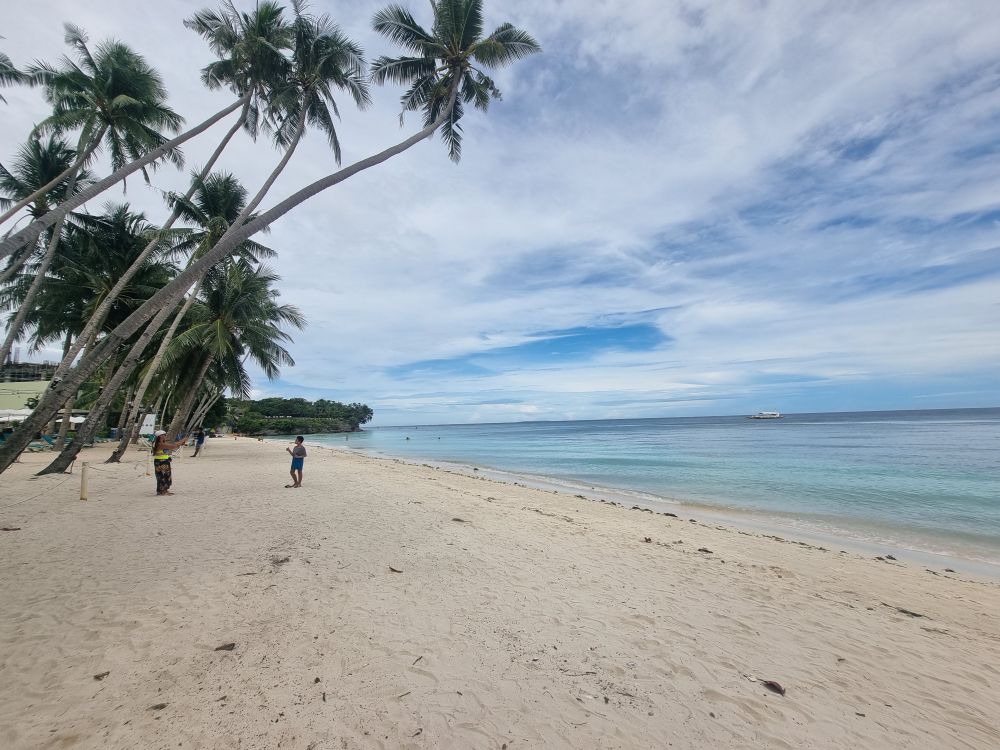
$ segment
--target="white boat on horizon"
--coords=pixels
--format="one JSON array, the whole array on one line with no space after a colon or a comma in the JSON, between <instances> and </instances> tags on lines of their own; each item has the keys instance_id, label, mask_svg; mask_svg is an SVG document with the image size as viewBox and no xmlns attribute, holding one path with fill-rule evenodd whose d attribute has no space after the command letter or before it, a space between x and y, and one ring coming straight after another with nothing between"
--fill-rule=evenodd
<instances>
[{"instance_id":1,"label":"white boat on horizon","mask_svg":"<svg viewBox=\"0 0 1000 750\"><path fill-rule=\"evenodd\" d=\"M782 414L778 412L759 412L755 414L748 417L751 419L777 419L784 418Z\"/></svg>"}]
</instances>

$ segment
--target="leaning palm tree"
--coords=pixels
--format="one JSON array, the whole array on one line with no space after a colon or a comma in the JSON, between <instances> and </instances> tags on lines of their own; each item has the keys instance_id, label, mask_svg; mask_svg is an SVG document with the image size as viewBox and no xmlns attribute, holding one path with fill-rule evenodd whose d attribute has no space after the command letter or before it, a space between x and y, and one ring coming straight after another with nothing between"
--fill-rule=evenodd
<instances>
[{"instance_id":1,"label":"leaning palm tree","mask_svg":"<svg viewBox=\"0 0 1000 750\"><path fill-rule=\"evenodd\" d=\"M243 260L227 261L213 270L206 280L204 301L197 322L176 338L171 345L178 353L199 352L201 363L184 397L179 403L167 433L176 434L186 422L205 377L213 363L234 359L238 361L247 355L260 367L269 381L277 378L281 365L294 365L294 361L282 344L292 339L282 326L291 326L302 330L305 321L295 306L277 304L277 291L271 287L280 278L264 266L255 268Z\"/></svg>"},{"instance_id":2,"label":"leaning palm tree","mask_svg":"<svg viewBox=\"0 0 1000 750\"><path fill-rule=\"evenodd\" d=\"M270 101L276 88L284 87L290 67L282 52L292 44L291 28L284 18L282 8L273 2L263 2L250 13L239 14L229 2L219 11L202 10L184 23L205 38L218 58L202 70L202 81L212 90L225 86L242 99L243 106L240 116L224 136L207 162L193 178L181 201L189 200L208 175L236 132L242 127L255 139L261 124L269 128L269 121L262 118L262 112L270 108ZM152 241L144 252L137 257L133 266L124 273L104 306L98 308L75 345L67 351L56 374L60 376L71 365L81 350L103 325L111 303L156 248ZM180 202L161 227L165 232L171 229L180 216Z\"/></svg>"},{"instance_id":3,"label":"leaning palm tree","mask_svg":"<svg viewBox=\"0 0 1000 750\"><path fill-rule=\"evenodd\" d=\"M133 212L128 204L108 205L103 215L82 220L80 226L67 233L66 252L61 257L56 271L50 275L44 288L55 302L75 292L83 301L82 321L92 316L93 309L104 301L125 269L131 266L135 257L142 252L151 237L163 238L159 228L148 223L143 214ZM169 242L162 240L158 257L149 259L124 292L116 297L105 325L114 327L173 277L178 269L167 259L170 253ZM117 394L117 384L109 386L118 375L121 363L126 355L122 352L112 367L106 367L100 379L104 388L94 393L92 406L76 440L60 456L71 460L104 420L107 409ZM76 400L75 391L66 401Z\"/></svg>"},{"instance_id":4,"label":"leaning palm tree","mask_svg":"<svg viewBox=\"0 0 1000 750\"><path fill-rule=\"evenodd\" d=\"M334 94L336 89L345 92L352 97L358 107L364 110L371 102L363 50L356 43L344 35L340 28L326 14L316 17L306 13L303 0L293 0L295 16L292 26L294 40L291 50L292 67L286 84L275 96L271 103L272 110L281 114L275 140L288 151L293 150L308 124L320 130L326 135L337 164L341 162L341 149L334 122L339 113Z\"/></svg>"},{"instance_id":5,"label":"leaning palm tree","mask_svg":"<svg viewBox=\"0 0 1000 750\"><path fill-rule=\"evenodd\" d=\"M380 84L391 82L408 86L401 99L403 113L410 111L422 111L425 128L442 119L441 132L453 161L459 161L461 156L461 120L464 114L463 103L471 103L480 110L487 111L491 100L502 98L499 89L483 69L505 66L540 50L538 43L528 34L506 22L484 38L482 0L432 0L434 22L430 32L420 26L409 12L399 5L392 5L377 13L373 22L375 30L405 49L409 54L395 58L382 56L373 63L372 80Z\"/></svg>"},{"instance_id":6,"label":"leaning palm tree","mask_svg":"<svg viewBox=\"0 0 1000 750\"><path fill-rule=\"evenodd\" d=\"M76 159L76 152L63 138L51 137L44 140L34 134L18 150L9 168L0 165L0 208L8 208L16 202L24 202L30 216L39 216L48 211L51 205L63 199L68 181L65 176ZM84 169L77 177L77 188L90 181L90 173ZM42 191L39 186L48 188Z\"/></svg>"},{"instance_id":7,"label":"leaning palm tree","mask_svg":"<svg viewBox=\"0 0 1000 750\"><path fill-rule=\"evenodd\" d=\"M35 65L30 72L35 80L44 84L47 100L53 105L53 113L36 127L34 131L62 133L79 129L76 159L67 170L15 204L0 217L2 222L64 180L68 184L67 196L73 195L77 175L100 146L107 149L112 165L116 168L162 146L166 140L157 128L175 132L183 120L165 104L166 92L157 73L137 54L120 42L110 41L100 44L93 53L89 49L86 36L78 27L66 25L66 42L76 50L77 61L65 56L59 69L43 64ZM0 349L0 362L5 360L41 281L57 252L65 219L65 213L54 224L39 272L38 280L12 324ZM164 156L181 164L179 151L170 148Z\"/></svg>"},{"instance_id":8,"label":"leaning palm tree","mask_svg":"<svg viewBox=\"0 0 1000 750\"><path fill-rule=\"evenodd\" d=\"M212 174L201 183L193 199L175 198L175 210L186 222L196 225L196 229L187 231L173 249L179 252L188 252L192 263L208 252L236 221L246 218L246 191L233 175L226 173ZM155 354L145 368L145 372L135 391L132 407L119 443L108 462L119 462L129 443L136 435L140 424L139 417L145 397L175 334L198 295L199 283L194 288L178 311L163 337ZM248 239L237 248L237 255L258 263L263 259L275 255L271 249Z\"/></svg>"},{"instance_id":9,"label":"leaning palm tree","mask_svg":"<svg viewBox=\"0 0 1000 750\"><path fill-rule=\"evenodd\" d=\"M98 181L89 189L56 207L23 229L0 241L0 259L12 254L70 211L121 181L131 174L162 158L190 139L200 134L236 110L243 110L239 121L247 126L252 136L256 134L261 99L266 97L271 82L281 78L289 65L283 53L289 43L289 31L282 6L273 0L260 0L252 12L241 14L236 11L230 0L226 0L220 13L203 11L185 23L207 38L212 49L220 58L203 71L203 81L211 88L227 87L237 95L237 99L199 124Z\"/></svg>"},{"instance_id":10,"label":"leaning palm tree","mask_svg":"<svg viewBox=\"0 0 1000 750\"><path fill-rule=\"evenodd\" d=\"M135 256L151 237L158 238L158 246L164 251L156 258L147 260L128 286L114 298L104 325L114 327L171 278L178 270L166 259L170 238L165 236L140 213L133 212L128 204L111 205L98 217L81 217L77 225L68 227L63 251L54 263L36 300L36 319L29 317L26 327L34 328L32 346L40 346L45 339L53 339L56 332L65 331L67 343L73 335L79 341L85 323L93 318L94 308L105 304L111 292L118 284L124 270L130 267ZM69 413L74 400L71 396L67 402L57 447L61 447L64 442ZM57 319L61 325L52 325Z\"/></svg>"},{"instance_id":11,"label":"leaning palm tree","mask_svg":"<svg viewBox=\"0 0 1000 750\"><path fill-rule=\"evenodd\" d=\"M185 26L199 34L207 43L218 59L204 67L201 74L202 82L210 89L227 88L245 101L246 110L242 118L249 134L256 139L259 128L271 130L271 123L266 116L274 88L282 84L291 68L285 53L292 45L292 28L284 16L284 7L271 0L259 1L251 12L238 12L231 0L224 0L218 10L203 9L184 21Z\"/></svg>"},{"instance_id":12,"label":"leaning palm tree","mask_svg":"<svg viewBox=\"0 0 1000 750\"><path fill-rule=\"evenodd\" d=\"M4 209L30 196L35 197L26 204L27 214L34 217L46 213L52 204L63 200L70 182L66 179L58 180L58 176L65 173L75 161L76 153L64 140L52 137L44 141L33 135L27 142L20 147L9 169L0 164L0 209ZM12 258L0 275L0 284L15 274L37 248L30 246ZM79 190L91 182L90 172L84 169L77 176L75 189ZM39 186L52 185L47 191L39 192Z\"/></svg>"},{"instance_id":13,"label":"leaning palm tree","mask_svg":"<svg viewBox=\"0 0 1000 750\"><path fill-rule=\"evenodd\" d=\"M62 141L50 138L45 144L34 137L21 148L10 170L0 167L0 189L10 202L17 200L27 206L32 215L46 210L51 201L61 200L64 196L86 187L90 180L89 172L80 166L78 154ZM62 220L51 231L41 259L35 267L31 280L7 328L7 333L0 347L0 362L6 362L14 343L22 334L25 321L31 312L34 300L56 255L64 226ZM0 278L6 279L13 275L37 250L32 245L12 260ZM68 175L63 166L71 164ZM39 189L40 182L45 189Z\"/></svg>"},{"instance_id":14,"label":"leaning palm tree","mask_svg":"<svg viewBox=\"0 0 1000 750\"><path fill-rule=\"evenodd\" d=\"M400 30L400 15L410 17L396 5L376 16L375 25L384 35L402 40L408 49L419 48L421 58L435 59L438 79L447 78L451 84L450 92L436 86L425 95L421 108L426 116L435 111L436 117L415 134L388 148L318 180L293 194L256 218L230 230L206 255L183 271L117 328L107 334L97 346L63 377L62 381L45 393L35 411L0 449L0 472L6 469L27 445L34 430L52 414L70 390L75 388L108 359L117 348L143 327L163 320L163 310L172 309L204 272L233 252L236 246L275 221L306 200L360 172L382 163L428 138L447 121L451 122L449 143L462 136L453 113L455 101L469 97L462 91L481 90L473 71L473 61L487 68L505 65L538 51L540 47L529 35L508 24L503 24L487 37L476 37L475 32L482 24L482 0L434 0L431 4L435 16L434 33L425 32L414 22L411 28L413 45L406 41L411 36ZM447 29L458 29L467 43L457 55L447 54L435 35L455 34ZM417 79L401 72L393 79L415 83ZM411 72L422 75L423 68Z\"/></svg>"},{"instance_id":15,"label":"leaning palm tree","mask_svg":"<svg viewBox=\"0 0 1000 750\"><path fill-rule=\"evenodd\" d=\"M115 170L161 147L167 140L162 132L176 132L184 120L166 105L166 90L158 74L136 53L123 43L114 40L102 42L91 52L86 34L78 27L67 24L65 41L75 52L75 59L64 55L59 68L39 62L28 70L32 80L44 86L46 100L53 106L52 114L36 126L35 132L62 134L78 130L77 160L50 184L39 188L38 193L46 193L55 182L70 179L71 175L89 162L99 148L105 149ZM8 219L37 197L30 194L0 215L0 224ZM164 156L177 164L181 163L180 151L170 148Z\"/></svg>"}]
</instances>

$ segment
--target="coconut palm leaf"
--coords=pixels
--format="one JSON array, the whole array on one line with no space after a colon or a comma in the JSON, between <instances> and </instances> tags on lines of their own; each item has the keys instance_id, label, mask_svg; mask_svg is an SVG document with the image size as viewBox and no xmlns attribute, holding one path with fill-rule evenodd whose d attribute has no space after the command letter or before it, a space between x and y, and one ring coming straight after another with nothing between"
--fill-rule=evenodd
<instances>
[{"instance_id":1,"label":"coconut palm leaf","mask_svg":"<svg viewBox=\"0 0 1000 750\"><path fill-rule=\"evenodd\" d=\"M52 105L52 113L34 128L37 134L60 134L79 129L78 152L90 149L92 154L103 146L107 149L113 169L117 170L167 142L164 132L176 134L184 120L166 104L167 92L159 75L143 58L124 43L113 40L101 42L91 52L86 34L78 27L66 24L65 42L74 50L75 58L64 56L58 68L41 62L29 67L27 73L34 82L43 86L46 100ZM180 149L171 149L163 157L179 166L184 162ZM103 131L103 143L94 142Z\"/></svg>"},{"instance_id":2,"label":"coconut palm leaf","mask_svg":"<svg viewBox=\"0 0 1000 750\"><path fill-rule=\"evenodd\" d=\"M276 90L283 86L291 70L291 64L285 53L292 45L293 33L282 6L272 0L258 1L250 12L240 12L231 0L225 0L217 10L203 9L183 22L207 41L210 48L220 59L210 63L201 70L202 82L211 89L227 88L241 97L251 94L244 126L253 139L262 128L269 133L275 124L267 118L270 100Z\"/></svg>"},{"instance_id":3,"label":"coconut palm leaf","mask_svg":"<svg viewBox=\"0 0 1000 750\"><path fill-rule=\"evenodd\" d=\"M30 77L16 68L13 63L10 57L4 53L0 51L0 86L10 86L20 84L25 84L30 82ZM6 103L6 99L0 94L0 101Z\"/></svg>"},{"instance_id":4,"label":"coconut palm leaf","mask_svg":"<svg viewBox=\"0 0 1000 750\"><path fill-rule=\"evenodd\" d=\"M489 68L505 66L530 54L540 51L540 46L529 34L505 22L488 36L483 37L484 21L482 0L430 0L435 19L430 33L424 30L406 10L395 4L378 12L372 21L375 30L412 54L400 57L380 56L372 65L371 76L373 83L382 84L389 81L410 86L401 98L402 112L423 111L425 125L436 121L450 101L453 88L458 86L458 97L441 129L441 135L448 148L451 160L458 162L461 157L463 102L483 111L488 109L490 101L502 98L498 87L476 64Z\"/></svg>"}]
</instances>

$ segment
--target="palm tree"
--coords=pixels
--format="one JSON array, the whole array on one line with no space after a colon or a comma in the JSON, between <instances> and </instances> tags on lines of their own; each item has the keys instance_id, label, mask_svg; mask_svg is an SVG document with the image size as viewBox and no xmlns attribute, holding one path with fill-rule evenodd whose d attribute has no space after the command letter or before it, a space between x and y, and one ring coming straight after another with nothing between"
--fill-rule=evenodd
<instances>
[{"instance_id":1,"label":"palm tree","mask_svg":"<svg viewBox=\"0 0 1000 750\"><path fill-rule=\"evenodd\" d=\"M66 24L65 42L76 51L75 60L64 56L59 69L44 63L37 63L28 70L31 80L44 86L46 99L53 107L52 114L36 126L35 132L60 134L78 130L77 160L50 184L39 188L38 193L46 193L55 182L66 180L90 160L97 149L103 147L108 153L112 167L116 170L163 145L167 141L161 131L176 132L184 120L166 105L166 91L158 74L136 53L123 43L113 40L100 43L92 53L87 44L87 36L79 27ZM10 218L37 196L29 195L0 215L0 224ZM178 149L170 149L163 155L178 165L182 160Z\"/></svg>"},{"instance_id":2,"label":"palm tree","mask_svg":"<svg viewBox=\"0 0 1000 750\"><path fill-rule=\"evenodd\" d=\"M90 179L89 172L80 166L78 154L61 141L51 138L44 145L38 138L33 138L19 150L11 171L0 166L0 189L8 196L7 202L18 200L29 208L29 213L34 214L46 210L51 201L60 199L87 185ZM44 253L7 329L7 333L0 347L0 362L6 362L14 343L21 334L26 319L30 313L35 298L55 257L65 222L60 222L52 230ZM33 253L36 248L30 247L9 264L0 278L6 279L18 271ZM71 165L68 172L63 167L67 164ZM39 189L39 182L46 189Z\"/></svg>"},{"instance_id":3,"label":"palm tree","mask_svg":"<svg viewBox=\"0 0 1000 750\"><path fill-rule=\"evenodd\" d=\"M441 131L453 161L459 161L461 154L461 127L459 123L464 113L462 103L473 103L476 108L486 112L491 99L500 99L501 95L494 81L481 69L506 66L541 49L531 36L506 22L484 38L482 0L430 0L434 11L434 23L430 32L424 30L407 10L398 5L391 5L376 14L373 23L375 30L412 54L394 58L382 56L372 66L372 81L382 84L387 81L410 86L401 98L402 111L423 111L425 126L429 126L444 114L445 118ZM456 89L461 93L453 104L448 103Z\"/></svg>"},{"instance_id":4,"label":"palm tree","mask_svg":"<svg viewBox=\"0 0 1000 750\"><path fill-rule=\"evenodd\" d=\"M44 141L33 135L27 142L20 147L9 169L0 164L0 209L4 209L29 196L36 196L26 205L28 214L34 217L46 213L52 204L61 201L67 192L68 180L54 180L75 162L76 152L62 139L51 137ZM20 269L35 249L30 247L9 261L0 278L1 284ZM84 169L77 176L76 189L88 184L92 178L88 170ZM49 191L39 192L38 187L51 184Z\"/></svg>"},{"instance_id":5,"label":"palm tree","mask_svg":"<svg viewBox=\"0 0 1000 750\"><path fill-rule=\"evenodd\" d=\"M41 345L43 337L54 338L54 330L66 330L67 343L74 334L77 341L82 340L85 322L92 320L96 307L110 305L104 324L113 328L175 275L177 268L165 260L171 237L147 222L141 213L132 212L128 204L107 205L104 213L97 217L82 217L78 226L69 227L62 252L53 267L36 300L37 322L30 317L26 322L29 327L35 322L34 346ZM123 272L133 264L133 260L152 237L161 252L157 259L148 258L126 287L112 298L111 294L119 285ZM56 447L62 448L74 399L69 398ZM52 326L48 321L55 321L62 317L63 329ZM64 356L69 347L64 345Z\"/></svg>"},{"instance_id":6,"label":"palm tree","mask_svg":"<svg viewBox=\"0 0 1000 750\"><path fill-rule=\"evenodd\" d=\"M211 249L236 221L245 218L246 191L232 174L218 173L209 176L198 188L193 200L175 197L175 211L186 221L197 226L196 230L188 230L175 247L175 251L188 252L193 262ZM145 373L134 394L132 407L118 447L107 462L119 462L140 425L138 419L144 399L171 342L181 322L187 315L198 294L199 284L194 288L176 314L173 321L161 340L157 351L145 369ZM273 250L248 239L236 250L239 256L257 262L274 255Z\"/></svg>"},{"instance_id":7,"label":"palm tree","mask_svg":"<svg viewBox=\"0 0 1000 750\"><path fill-rule=\"evenodd\" d=\"M208 39L212 50L221 58L203 69L202 79L211 88L227 87L238 96L236 100L201 123L115 171L75 197L59 205L20 231L0 241L0 259L12 254L70 211L121 181L129 175L166 155L188 140L200 134L236 110L242 110L240 122L255 137L261 104L274 82L282 80L289 67L282 51L290 45L289 27L283 16L284 10L275 0L260 0L252 12L244 14L237 12L230 0L225 0L222 12L202 11L184 23Z\"/></svg>"},{"instance_id":8,"label":"palm tree","mask_svg":"<svg viewBox=\"0 0 1000 750\"><path fill-rule=\"evenodd\" d=\"M80 384L116 351L119 346L150 321L162 320L163 309L172 309L202 274L232 252L237 245L269 225L306 200L360 172L382 163L429 137L451 117L453 108L460 94L476 78L464 74L471 71L470 58L488 67L507 64L539 50L539 46L530 36L508 24L502 24L489 38L489 43L478 47L478 55L439 56L439 50L426 45L427 56L435 55L439 78L448 77L452 84L443 104L436 88L423 107L425 114L433 108L437 113L436 118L415 134L388 148L318 180L298 191L252 220L233 228L202 258L182 272L113 331L108 333L96 347L63 377L62 381L45 393L34 412L0 449L0 472L6 469L27 445L33 433L65 398L65 394ZM448 18L452 26L463 27L456 19L465 18L470 23L481 17L482 0L436 0L431 3L435 16L434 28L447 28L439 19ZM406 37L399 32L392 32L393 24L383 25L380 13L375 20L392 39L392 33ZM469 46L481 43L484 39L471 39Z\"/></svg>"},{"instance_id":9,"label":"palm tree","mask_svg":"<svg viewBox=\"0 0 1000 750\"><path fill-rule=\"evenodd\" d=\"M33 307L25 321L25 330L31 330L31 349L37 350L60 338L78 336L95 308L105 300L125 268L129 266L136 252L136 243L145 243L150 235L161 235L141 214L132 212L128 204L109 204L100 216L79 215L75 223L67 226L61 252L49 269L38 291ZM176 268L161 261L147 262L132 284L116 300L106 324L113 328L174 275ZM15 306L22 302L31 283L38 275L38 262L24 266L23 272L0 292L0 304Z\"/></svg>"},{"instance_id":10,"label":"palm tree","mask_svg":"<svg viewBox=\"0 0 1000 750\"><path fill-rule=\"evenodd\" d=\"M270 130L271 124L265 117L274 88L281 85L287 76L290 65L284 53L292 45L292 30L284 15L284 8L272 0L257 3L253 11L246 13L239 12L231 0L224 0L218 10L203 9L184 21L184 25L204 38L218 58L203 69L201 75L203 83L212 90L225 87L241 98L246 100L247 112L244 116L245 125L250 135L255 139L260 127Z\"/></svg>"},{"instance_id":11,"label":"palm tree","mask_svg":"<svg viewBox=\"0 0 1000 750\"><path fill-rule=\"evenodd\" d=\"M240 14L228 2L220 12L205 10L185 21L185 25L193 29L208 40L211 48L220 58L202 69L202 81L212 90L225 85L244 100L240 117L228 131L207 162L194 177L182 200L189 200L210 172L235 133L242 127L255 139L261 124L261 110L267 107L276 87L281 86L290 68L282 53L291 43L292 37L290 27L283 17L283 9L274 2L263 2L250 14ZM66 353L56 374L60 377L101 327L109 309L107 305L95 311L94 317L73 346ZM142 265L155 248L155 243L150 243L145 252L137 257L133 266L121 277L119 285L109 297L109 304ZM180 216L179 203L162 226L164 231L170 230Z\"/></svg>"},{"instance_id":12,"label":"palm tree","mask_svg":"<svg viewBox=\"0 0 1000 750\"><path fill-rule=\"evenodd\" d=\"M361 110L372 103L365 73L366 67L362 49L344 34L328 15L316 17L306 14L303 0L293 0L295 15L293 23L292 67L286 85L277 93L271 103L272 110L283 112L276 136L277 144L293 150L307 123L325 133L337 163L341 163L341 149L334 123L339 114L334 95L334 88L349 93Z\"/></svg>"},{"instance_id":13,"label":"palm tree","mask_svg":"<svg viewBox=\"0 0 1000 750\"><path fill-rule=\"evenodd\" d=\"M133 212L127 204L106 206L105 214L80 221L80 225L67 233L66 250L43 288L56 303L75 294L83 301L77 327L82 328L84 321L92 317L93 310L107 298L125 269L132 265L135 257L145 249L151 237L157 238L161 257L148 260L124 292L116 297L105 325L114 327L174 275L178 269L166 259L171 249L159 228L148 223L143 214ZM94 394L94 403L75 440L59 457L72 461L81 446L89 440L103 421L107 409L117 394L117 383L109 389L110 382L119 375L119 367L107 367L102 376L105 387ZM67 401L76 400L75 391ZM44 301L46 296L40 295L39 300Z\"/></svg>"},{"instance_id":14,"label":"palm tree","mask_svg":"<svg viewBox=\"0 0 1000 750\"><path fill-rule=\"evenodd\" d=\"M204 302L196 317L198 321L177 337L171 345L179 354L198 351L202 361L184 397L179 403L173 420L167 431L169 435L176 434L187 420L205 376L214 362L239 362L247 355L262 369L269 380L277 379L281 365L294 365L294 360L282 344L291 340L281 325L289 325L302 330L305 321L295 306L277 304L277 291L271 287L280 278L264 266L256 268L241 260L232 260L217 266L206 278Z\"/></svg>"},{"instance_id":15,"label":"palm tree","mask_svg":"<svg viewBox=\"0 0 1000 750\"><path fill-rule=\"evenodd\" d=\"M50 137L44 141L34 134L19 149L9 169L0 164L0 190L6 197L0 196L0 208L6 208L26 198L31 198L26 203L28 212L32 217L41 215L48 211L51 205L63 199L68 181L65 176L60 181L59 176L65 175L76 159L76 153L65 140L55 137ZM90 173L85 170L77 176L77 187L90 181ZM39 185L46 186L47 190L39 190Z\"/></svg>"},{"instance_id":16,"label":"palm tree","mask_svg":"<svg viewBox=\"0 0 1000 750\"><path fill-rule=\"evenodd\" d=\"M72 195L77 174L100 146L105 146L114 169L164 145L165 138L156 128L177 132L183 119L165 105L166 91L157 73L137 54L120 42L112 41L101 43L92 54L88 47L86 35L78 27L66 25L66 42L76 50L78 63L64 56L61 70L44 64L35 65L30 72L33 79L44 84L47 99L53 106L53 113L34 129L38 133L80 130L76 159L69 168L7 210L0 218L2 222L64 180L68 183L67 195ZM55 222L36 282L14 320L0 349L0 362L6 359L40 284L57 251L66 214ZM170 149L164 155L180 165L181 157L176 149Z\"/></svg>"},{"instance_id":17,"label":"palm tree","mask_svg":"<svg viewBox=\"0 0 1000 750\"><path fill-rule=\"evenodd\" d=\"M341 153L334 123L339 114L333 93L334 88L348 92L362 110L372 101L364 75L365 64L361 48L345 36L326 14L317 19L305 13L303 0L293 0L295 16L292 26L293 37L291 66L281 87L275 91L269 104L267 122L276 124L275 143L284 149L283 156L259 190L247 204L242 215L234 224L242 224L248 215L258 207L290 160L309 122L326 134L339 166Z\"/></svg>"}]
</instances>

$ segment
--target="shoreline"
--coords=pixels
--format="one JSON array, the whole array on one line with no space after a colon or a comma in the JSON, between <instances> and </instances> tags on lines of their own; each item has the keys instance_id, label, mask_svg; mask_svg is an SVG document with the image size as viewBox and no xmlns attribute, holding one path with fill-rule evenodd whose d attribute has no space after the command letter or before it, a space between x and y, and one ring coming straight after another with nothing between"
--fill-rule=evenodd
<instances>
[{"instance_id":1,"label":"shoreline","mask_svg":"<svg viewBox=\"0 0 1000 750\"><path fill-rule=\"evenodd\" d=\"M731 528L616 507L567 495L328 447L309 451L303 489L284 489L289 463L281 445L249 439L212 439L201 458L182 457L174 465L174 497L155 497L153 478L145 475L146 454L130 450L125 465L101 465L110 449L89 448L90 500L79 500L79 474L33 477L48 457L32 453L5 474L0 499L0 544L6 565L0 579L0 669L0 737L9 749L159 747L269 749L276 747L419 748L739 747L992 749L1000 742L1000 669L1000 582L961 573L930 575L920 566L825 550Z\"/></svg>"},{"instance_id":2,"label":"shoreline","mask_svg":"<svg viewBox=\"0 0 1000 750\"><path fill-rule=\"evenodd\" d=\"M887 554L930 568L952 568L976 575L1000 580L1000 551L989 551L973 548L943 551L927 549L905 540L888 538L875 540L869 536L893 529L867 526L860 522L855 529L832 525L828 530L811 527L792 514L740 509L659 496L649 492L590 485L579 481L525 474L489 466L437 459L424 459L388 454L375 449L347 447L311 441L305 435L307 446L386 460L399 461L410 465L434 467L472 477L488 477L502 483L562 493L583 499L614 504L629 508L634 505L659 513L668 512L707 517L716 523L769 536L787 537L789 541L837 548L873 558L883 557ZM960 547L961 540L942 534L940 539ZM276 438L264 438L278 443Z\"/></svg>"}]
</instances>

